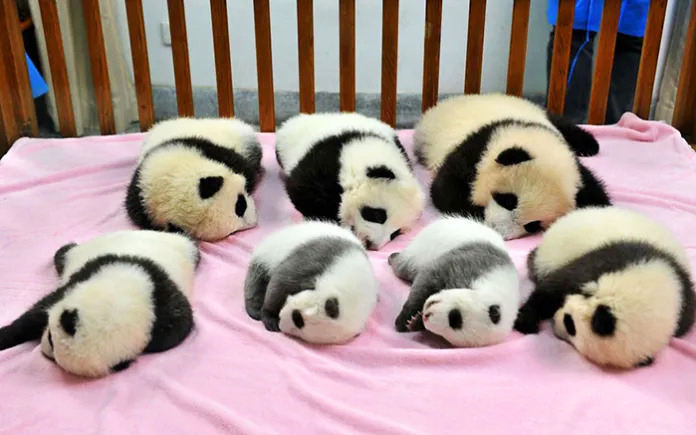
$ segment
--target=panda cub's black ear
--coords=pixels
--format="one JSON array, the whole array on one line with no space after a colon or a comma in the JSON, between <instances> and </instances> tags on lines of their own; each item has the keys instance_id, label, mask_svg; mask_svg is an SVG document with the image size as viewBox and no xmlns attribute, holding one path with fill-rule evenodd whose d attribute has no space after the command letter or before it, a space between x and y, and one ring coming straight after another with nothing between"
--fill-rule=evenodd
<instances>
[{"instance_id":1,"label":"panda cub's black ear","mask_svg":"<svg viewBox=\"0 0 696 435\"><path fill-rule=\"evenodd\" d=\"M510 166L522 163L523 162L533 160L529 153L525 150L519 147L514 146L507 149L501 152L496 159L497 163L504 166Z\"/></svg>"},{"instance_id":2,"label":"panda cub's black ear","mask_svg":"<svg viewBox=\"0 0 696 435\"><path fill-rule=\"evenodd\" d=\"M203 177L199 179L199 184L198 188L201 199L207 199L215 195L219 191L223 184L224 180L222 176L211 176L207 177Z\"/></svg>"},{"instance_id":3,"label":"panda cub's black ear","mask_svg":"<svg viewBox=\"0 0 696 435\"><path fill-rule=\"evenodd\" d=\"M397 177L391 169L384 165L378 165L380 166L375 166L367 168L367 175L369 178L382 179L392 180Z\"/></svg>"},{"instance_id":4,"label":"panda cub's black ear","mask_svg":"<svg viewBox=\"0 0 696 435\"><path fill-rule=\"evenodd\" d=\"M61 326L66 333L71 336L74 336L76 332L77 323L79 319L78 312L77 308L70 310L64 310L60 318L60 322Z\"/></svg>"}]
</instances>

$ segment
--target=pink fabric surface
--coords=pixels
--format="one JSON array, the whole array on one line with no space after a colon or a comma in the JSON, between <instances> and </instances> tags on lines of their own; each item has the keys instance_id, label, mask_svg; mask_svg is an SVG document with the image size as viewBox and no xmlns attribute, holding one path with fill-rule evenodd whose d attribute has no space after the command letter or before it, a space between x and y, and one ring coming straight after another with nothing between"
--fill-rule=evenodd
<instances>
[{"instance_id":1,"label":"pink fabric surface","mask_svg":"<svg viewBox=\"0 0 696 435\"><path fill-rule=\"evenodd\" d=\"M408 294L408 287L392 275L385 258L406 245L420 227L436 216L430 206L418 227L370 256L381 285L380 300L366 332L345 346L310 346L280 334L272 334L244 314L242 285L249 258L255 244L274 230L300 218L284 194L273 152L274 135L261 133L267 172L255 195L260 215L258 227L214 244L201 243L203 254L193 298L196 329L182 345L164 354L144 356L124 372L96 380L85 380L66 374L41 355L36 342L0 352L0 433L134 433L429 433L653 433L694 433L696 429L696 332L672 342L651 367L628 372L605 371L584 360L569 345L554 338L546 324L540 335L524 336L513 332L503 344L479 349L451 349L438 340L422 334L397 334L392 324ZM102 233L131 227L123 208L124 192L134 167L142 134L57 140L21 139L0 162L0 324L7 324L57 284L50 259L57 248L68 241L82 241ZM617 126L589 127L602 144L600 155L583 161L605 179L616 204L639 210L661 221L679 235L696 267L696 155L670 125L643 121L627 113ZM531 288L523 265L528 251L539 242L536 236L507 243L524 278L524 298ZM410 149L411 131L402 131L401 138ZM428 175L417 166L418 177L427 185Z\"/></svg>"}]
</instances>

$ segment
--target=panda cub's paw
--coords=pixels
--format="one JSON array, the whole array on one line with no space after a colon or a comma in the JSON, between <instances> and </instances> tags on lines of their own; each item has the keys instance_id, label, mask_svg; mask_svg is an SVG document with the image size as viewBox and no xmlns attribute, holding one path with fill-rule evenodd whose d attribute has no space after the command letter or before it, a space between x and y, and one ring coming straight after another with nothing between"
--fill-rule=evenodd
<instances>
[{"instance_id":1,"label":"panda cub's paw","mask_svg":"<svg viewBox=\"0 0 696 435\"><path fill-rule=\"evenodd\" d=\"M514 325L514 329L521 333L526 334L535 334L539 333L540 328L537 320L531 316L525 314L525 312L521 310L518 315L517 319L515 321Z\"/></svg>"},{"instance_id":2,"label":"panda cub's paw","mask_svg":"<svg viewBox=\"0 0 696 435\"><path fill-rule=\"evenodd\" d=\"M59 275L62 275L63 271L65 267L65 258L69 250L78 245L75 243L69 243L64 245L58 249L54 255L54 265L56 270Z\"/></svg>"},{"instance_id":3,"label":"panda cub's paw","mask_svg":"<svg viewBox=\"0 0 696 435\"><path fill-rule=\"evenodd\" d=\"M262 317L262 321L266 329L271 332L280 332L280 328L279 323L280 321L279 317L270 314L264 311Z\"/></svg>"}]
</instances>

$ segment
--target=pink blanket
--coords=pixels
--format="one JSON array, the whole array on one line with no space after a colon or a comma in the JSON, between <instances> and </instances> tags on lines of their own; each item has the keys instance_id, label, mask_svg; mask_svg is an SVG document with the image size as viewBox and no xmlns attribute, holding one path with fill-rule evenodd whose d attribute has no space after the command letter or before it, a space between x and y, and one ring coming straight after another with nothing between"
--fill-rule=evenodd
<instances>
[{"instance_id":1,"label":"pink blanket","mask_svg":"<svg viewBox=\"0 0 696 435\"><path fill-rule=\"evenodd\" d=\"M0 433L144 433L440 433L694 433L696 429L696 332L671 344L649 368L619 373L601 369L582 359L569 345L554 338L547 325L539 335L523 336L513 332L503 344L479 349L453 349L423 334L398 334L392 325L408 293L408 287L392 275L385 258L406 245L416 232L408 233L370 256L381 284L381 299L365 333L346 346L315 347L264 330L262 325L249 319L243 309L242 283L252 248L265 236L299 217L284 194L273 152L274 135L261 133L267 172L255 196L260 214L259 226L215 244L201 243L203 255L193 298L196 330L181 346L163 354L143 356L129 370L97 380L85 380L68 375L42 356L35 342L0 352ZM21 139L0 162L0 324L7 324L57 284L51 261L54 251L67 241L82 241L105 232L132 227L121 206L143 135L128 135L55 140ZM645 122L627 113L618 126L592 127L602 146L600 155L584 161L605 179L615 202L657 218L679 235L696 267L696 155L673 128L658 122ZM510 242L508 246L523 276L526 253L539 241L537 236ZM412 132L399 133L408 148ZM425 184L429 177L417 166L418 175ZM435 215L429 208L420 226ZM524 280L524 297L530 291L529 281Z\"/></svg>"}]
</instances>

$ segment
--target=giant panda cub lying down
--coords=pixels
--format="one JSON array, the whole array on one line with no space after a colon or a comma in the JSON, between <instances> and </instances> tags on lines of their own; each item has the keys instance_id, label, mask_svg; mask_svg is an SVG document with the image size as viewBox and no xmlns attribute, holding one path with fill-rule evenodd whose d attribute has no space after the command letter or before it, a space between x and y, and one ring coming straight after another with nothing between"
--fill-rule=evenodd
<instances>
[{"instance_id":1,"label":"giant panda cub lying down","mask_svg":"<svg viewBox=\"0 0 696 435\"><path fill-rule=\"evenodd\" d=\"M431 171L434 176L430 191L434 206L442 212L473 216L482 219L509 240L545 229L559 217L576 208L594 205L609 205L610 201L601 182L575 156L591 156L598 153L599 145L592 135L579 127L549 115L537 105L517 97L497 94L457 96L443 101L427 111L417 125L414 134L414 151L419 161Z\"/></svg>"},{"instance_id":2,"label":"giant panda cub lying down","mask_svg":"<svg viewBox=\"0 0 696 435\"><path fill-rule=\"evenodd\" d=\"M659 351L668 344L672 336L680 337L687 333L693 325L695 316L694 287L689 275L690 266L684 249L668 230L656 222L636 212L613 207L577 210L560 219L546 232L540 244L528 257L529 274L536 287L519 312L514 327L522 333L538 333L540 321L551 318L555 335L571 344L584 356L597 364L625 368L651 364Z\"/></svg>"},{"instance_id":3,"label":"giant panda cub lying down","mask_svg":"<svg viewBox=\"0 0 696 435\"><path fill-rule=\"evenodd\" d=\"M145 138L138 164L128 188L125 204L130 219L141 228L183 232L199 240L213 241L221 239L235 232L253 227L257 224L256 207L251 194L255 188L261 169L262 150L252 127L237 119L205 119L179 118L161 122L152 127Z\"/></svg>"},{"instance_id":4,"label":"giant panda cub lying down","mask_svg":"<svg viewBox=\"0 0 696 435\"><path fill-rule=\"evenodd\" d=\"M59 249L54 256L55 267L60 277L60 285L58 289L44 297L11 324L0 329L0 351L29 341L41 339L41 352L66 371L80 376L97 377L125 369L142 353L161 352L177 346L187 337L193 326L192 310L187 297L192 290L194 273L199 260L199 252L196 244L185 236L152 231L120 231L100 236L81 244L68 244Z\"/></svg>"},{"instance_id":5,"label":"giant panda cub lying down","mask_svg":"<svg viewBox=\"0 0 696 435\"><path fill-rule=\"evenodd\" d=\"M377 301L378 283L367 255L359 240L349 231L332 223L316 221L308 221L284 228L272 234L262 241L253 252L245 283L245 308L251 318L262 321L268 331L280 331L312 343L323 344L340 344L348 342L363 331Z\"/></svg>"},{"instance_id":6,"label":"giant panda cub lying down","mask_svg":"<svg viewBox=\"0 0 696 435\"><path fill-rule=\"evenodd\" d=\"M368 249L379 249L410 227L420 216L424 207L424 194L412 171L409 159L392 128L383 122L355 113L334 114L301 114L286 121L277 132L276 155L286 177L286 190L295 208L307 218L334 221L352 230Z\"/></svg>"},{"instance_id":7,"label":"giant panda cub lying down","mask_svg":"<svg viewBox=\"0 0 696 435\"><path fill-rule=\"evenodd\" d=\"M395 323L399 332L427 330L441 336L455 346L468 347L491 345L502 341L510 333L519 305L519 280L517 271L507 252L502 237L492 229L474 220L458 217L444 217L426 226L413 240L406 249L389 257L389 263L397 276L413 284L410 293Z\"/></svg>"}]
</instances>

